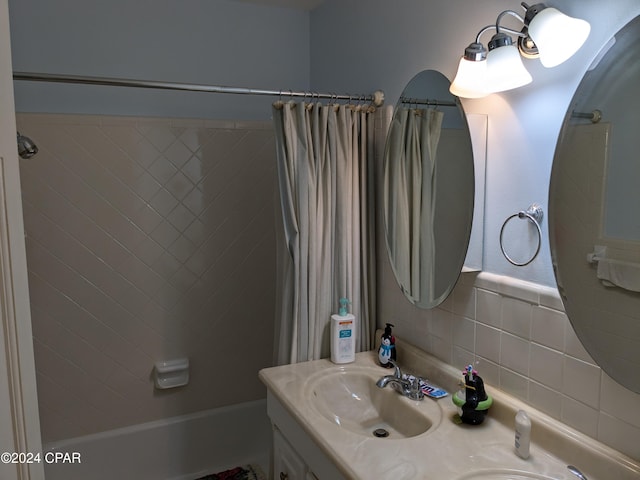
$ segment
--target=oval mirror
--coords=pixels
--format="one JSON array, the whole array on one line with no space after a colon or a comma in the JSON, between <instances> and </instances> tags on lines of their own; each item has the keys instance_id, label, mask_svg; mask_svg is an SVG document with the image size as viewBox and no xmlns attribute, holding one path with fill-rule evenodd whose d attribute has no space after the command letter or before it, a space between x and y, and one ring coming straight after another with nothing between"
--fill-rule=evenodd
<instances>
[{"instance_id":1,"label":"oval mirror","mask_svg":"<svg viewBox=\"0 0 640 480\"><path fill-rule=\"evenodd\" d=\"M610 377L631 390L640 393L640 263L640 137L638 129L640 121L640 51L637 47L640 37L640 15L626 25L604 48L579 85L564 120L553 163L549 199L549 221L551 253L557 284L568 316L579 339L592 357Z\"/></svg>"},{"instance_id":2,"label":"oval mirror","mask_svg":"<svg viewBox=\"0 0 640 480\"><path fill-rule=\"evenodd\" d=\"M450 82L442 73L426 69L414 77L405 88L396 106L386 141L383 170L383 212L387 250L396 279L406 297L414 304L423 308L432 308L440 304L451 292L462 270L469 242L474 206L474 165L471 139L467 122L458 98L449 92Z\"/></svg>"}]
</instances>

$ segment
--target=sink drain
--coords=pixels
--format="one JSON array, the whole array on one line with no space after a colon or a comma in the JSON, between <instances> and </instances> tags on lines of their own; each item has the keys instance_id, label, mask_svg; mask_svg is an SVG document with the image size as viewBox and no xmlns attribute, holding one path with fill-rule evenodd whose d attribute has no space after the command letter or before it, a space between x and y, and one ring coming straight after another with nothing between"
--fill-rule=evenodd
<instances>
[{"instance_id":1,"label":"sink drain","mask_svg":"<svg viewBox=\"0 0 640 480\"><path fill-rule=\"evenodd\" d=\"M373 431L373 435L378 438L384 438L389 436L389 432L385 429L383 428L379 428Z\"/></svg>"}]
</instances>

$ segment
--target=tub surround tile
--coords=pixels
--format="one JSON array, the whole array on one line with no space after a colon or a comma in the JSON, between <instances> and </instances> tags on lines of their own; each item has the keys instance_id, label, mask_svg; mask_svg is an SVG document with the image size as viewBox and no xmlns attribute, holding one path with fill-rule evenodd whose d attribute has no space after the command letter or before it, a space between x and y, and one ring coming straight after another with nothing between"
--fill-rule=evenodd
<instances>
[{"instance_id":1,"label":"tub surround tile","mask_svg":"<svg viewBox=\"0 0 640 480\"><path fill-rule=\"evenodd\" d=\"M36 141L41 150L36 158L21 164L21 171L34 342L40 361L36 362L43 442L49 442L262 397L265 393L254 372L272 362L272 322L263 321L265 312L273 312L275 264L272 253L275 248L274 230L275 152L271 122L204 121L187 119L50 114L17 114L18 125ZM150 374L156 360L189 356L193 380L182 390L155 392ZM218 364L210 359L213 351L225 357L241 345L253 354L237 364L237 371L247 373L230 376L224 383L243 383L222 393L210 381ZM72 348L67 339L78 340Z\"/></svg>"}]
</instances>

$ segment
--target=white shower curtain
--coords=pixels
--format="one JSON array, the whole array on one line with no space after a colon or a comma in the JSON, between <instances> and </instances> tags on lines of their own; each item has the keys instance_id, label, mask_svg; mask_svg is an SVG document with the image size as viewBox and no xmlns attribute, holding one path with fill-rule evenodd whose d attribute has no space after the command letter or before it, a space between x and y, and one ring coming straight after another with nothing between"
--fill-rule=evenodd
<instances>
[{"instance_id":1,"label":"white shower curtain","mask_svg":"<svg viewBox=\"0 0 640 480\"><path fill-rule=\"evenodd\" d=\"M388 142L388 156L389 162L385 163L383 196L389 251L397 278L404 292L416 301L433 298L435 254L434 221L437 187L436 154L441 132L443 112L433 109L423 109L403 108L397 110L392 121Z\"/></svg>"},{"instance_id":2,"label":"white shower curtain","mask_svg":"<svg viewBox=\"0 0 640 480\"><path fill-rule=\"evenodd\" d=\"M369 107L276 102L272 108L276 135L277 162L283 237L278 243L278 306L276 314L275 363L285 364L327 357L330 352L330 315L338 311L340 297L351 300L349 311L356 316L356 350L371 350L376 323L375 314L375 253L373 135L373 119Z\"/></svg>"}]
</instances>

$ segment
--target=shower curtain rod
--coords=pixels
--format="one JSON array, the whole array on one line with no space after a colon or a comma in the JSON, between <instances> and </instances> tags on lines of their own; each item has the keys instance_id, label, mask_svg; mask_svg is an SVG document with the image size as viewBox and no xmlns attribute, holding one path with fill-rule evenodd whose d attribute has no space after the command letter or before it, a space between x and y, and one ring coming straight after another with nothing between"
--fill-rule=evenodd
<instances>
[{"instance_id":1,"label":"shower curtain rod","mask_svg":"<svg viewBox=\"0 0 640 480\"><path fill-rule=\"evenodd\" d=\"M378 90L369 95L360 95L342 94L272 90L237 87L182 83L128 79L86 76L20 72L13 72L14 80L98 85L174 90L190 91L214 93L263 95L287 97L302 97L369 102L378 107L384 104L384 92Z\"/></svg>"},{"instance_id":2,"label":"shower curtain rod","mask_svg":"<svg viewBox=\"0 0 640 480\"><path fill-rule=\"evenodd\" d=\"M453 107L458 106L458 102L447 100L427 99L413 98L405 97L401 97L400 101L404 104L414 104L434 106L444 106Z\"/></svg>"}]
</instances>

